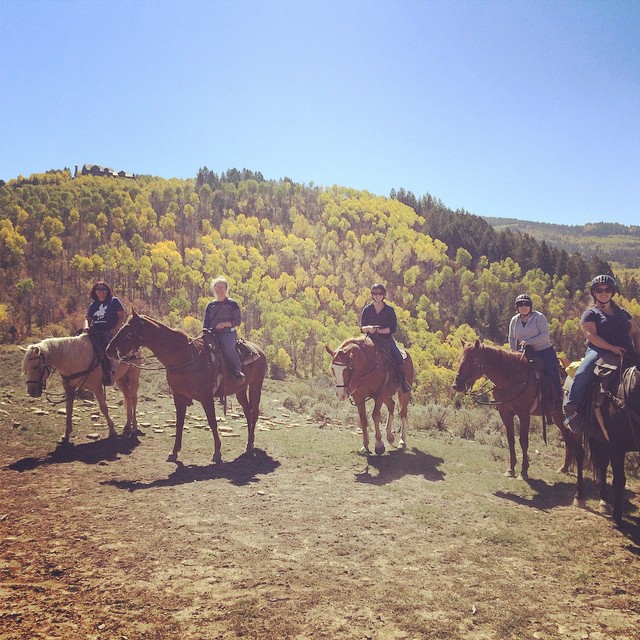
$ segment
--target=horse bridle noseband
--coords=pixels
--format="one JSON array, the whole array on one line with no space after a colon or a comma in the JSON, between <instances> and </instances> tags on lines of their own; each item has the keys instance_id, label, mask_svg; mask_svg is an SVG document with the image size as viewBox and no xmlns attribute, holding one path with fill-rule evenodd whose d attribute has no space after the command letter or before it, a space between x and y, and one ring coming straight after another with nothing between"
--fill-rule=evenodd
<instances>
[{"instance_id":1,"label":"horse bridle noseband","mask_svg":"<svg viewBox=\"0 0 640 640\"><path fill-rule=\"evenodd\" d=\"M30 357L28 361L36 360L36 359L40 361L39 370L40 368L40 378L37 380L27 380L27 384L38 384L42 391L46 390L46 381L43 381L45 377L45 374L47 374L47 378L51 376L56 370L56 369L47 363L43 354L39 353L38 355Z\"/></svg>"}]
</instances>

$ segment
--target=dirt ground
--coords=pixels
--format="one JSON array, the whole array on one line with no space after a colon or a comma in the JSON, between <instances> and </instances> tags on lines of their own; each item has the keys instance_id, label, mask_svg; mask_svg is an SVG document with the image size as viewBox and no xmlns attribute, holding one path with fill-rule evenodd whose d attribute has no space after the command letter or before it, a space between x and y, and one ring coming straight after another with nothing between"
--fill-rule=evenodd
<instances>
[{"instance_id":1,"label":"dirt ground","mask_svg":"<svg viewBox=\"0 0 640 640\"><path fill-rule=\"evenodd\" d=\"M56 448L56 441L63 432L64 416L43 399L30 399L19 373L20 356L5 350L0 359L0 639L130 640L263 639L546 639L637 640L640 636L640 524L637 480L628 484L624 531L619 531L599 512L595 484L588 483L589 509L572 507L574 478L556 474L562 460L561 448L534 443L530 481L505 478L506 450L445 435L427 433L412 425L406 452L391 450L380 457L358 455L359 436L344 416L322 425L282 408L282 383L267 381L254 458L243 457L246 432L233 409L223 422L223 464L211 464L212 442L200 406L191 409L179 464L165 462L172 446L173 404L165 388L143 383L139 408L143 434L136 440L107 441L105 423L90 401L78 401L72 448ZM109 401L120 430L124 421L117 392L110 390ZM356 411L346 404L345 415Z\"/></svg>"}]
</instances>

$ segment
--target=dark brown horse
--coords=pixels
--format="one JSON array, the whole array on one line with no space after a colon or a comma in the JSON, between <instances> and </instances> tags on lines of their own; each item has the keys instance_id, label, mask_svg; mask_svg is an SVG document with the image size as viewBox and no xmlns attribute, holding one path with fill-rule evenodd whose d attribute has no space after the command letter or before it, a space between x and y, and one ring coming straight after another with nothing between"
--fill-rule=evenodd
<instances>
[{"instance_id":1,"label":"dark brown horse","mask_svg":"<svg viewBox=\"0 0 640 640\"><path fill-rule=\"evenodd\" d=\"M603 394L600 408L602 424L594 411L595 403L591 404L591 411L585 433L595 473L599 481L601 506L606 510L611 509L607 484L607 470L610 462L613 476L613 494L612 513L614 521L620 528L623 524L622 511L622 503L626 480L624 467L626 451L640 451L640 371L634 366L625 370L621 382L614 384L612 390ZM579 475L578 480L576 501L580 506L584 506L584 491L582 479Z\"/></svg>"},{"instance_id":2,"label":"dark brown horse","mask_svg":"<svg viewBox=\"0 0 640 640\"><path fill-rule=\"evenodd\" d=\"M523 354L485 345L476 340L475 342L463 342L463 351L460 359L457 376L453 387L455 391L467 392L480 377L485 376L495 385L493 392L495 405L505 426L510 454L510 465L505 475L514 477L517 460L515 447L514 419L517 415L519 422L519 439L523 457L521 471L521 476L527 479L530 462L528 455L530 415L542 416L540 383L531 364L526 359ZM578 439L563 424L562 410L553 408L549 412L553 421L561 431L565 444L565 461L559 472L567 473L574 457L576 458L579 478L582 478L583 451Z\"/></svg>"},{"instance_id":3,"label":"dark brown horse","mask_svg":"<svg viewBox=\"0 0 640 640\"><path fill-rule=\"evenodd\" d=\"M240 385L232 375L225 375L225 368L220 351L210 350L204 346L202 338L192 339L183 332L171 328L148 316L139 316L134 309L132 315L108 345L107 354L111 357L124 357L143 346L151 350L166 369L167 381L172 391L176 410L176 435L173 451L167 460L176 462L181 447L184 422L187 408L196 399L204 408L214 441L213 462L221 462L221 441L218 433L214 402L214 398L235 394L242 407L247 421L248 435L246 453L253 454L255 427L257 422L263 382L267 367L265 354L256 346L248 343L256 354L255 360L242 366L247 380Z\"/></svg>"},{"instance_id":4,"label":"dark brown horse","mask_svg":"<svg viewBox=\"0 0 640 640\"><path fill-rule=\"evenodd\" d=\"M406 430L408 426L408 406L412 393L402 391L397 374L383 356L382 352L369 337L363 336L346 340L334 351L325 345L326 350L332 357L331 367L336 381L337 396L341 401L351 397L358 410L363 440L362 452L369 454L369 444L368 427L365 403L371 397L374 401L372 416L375 428L375 454L382 455L385 450L380 429L381 408L383 404L387 406L388 412L386 427L387 442L393 444L395 437L392 430L395 405L394 395L397 391L400 407L401 426L399 448L406 448ZM406 380L411 385L414 378L413 364L410 356L407 352L406 365Z\"/></svg>"}]
</instances>

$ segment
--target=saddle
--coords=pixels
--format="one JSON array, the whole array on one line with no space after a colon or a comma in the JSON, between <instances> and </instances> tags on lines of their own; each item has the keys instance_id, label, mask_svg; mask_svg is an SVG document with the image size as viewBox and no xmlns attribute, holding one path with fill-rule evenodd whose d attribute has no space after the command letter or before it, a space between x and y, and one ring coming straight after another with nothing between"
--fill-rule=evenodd
<instances>
[{"instance_id":1,"label":"saddle","mask_svg":"<svg viewBox=\"0 0 640 640\"><path fill-rule=\"evenodd\" d=\"M545 365L543 360L533 349L529 344L524 349L523 353L529 364L533 368L535 377L538 380L540 392L540 402L542 409L542 414L546 417L548 422L552 422L551 411L558 400L557 393L548 376L545 371Z\"/></svg>"},{"instance_id":2,"label":"saddle","mask_svg":"<svg viewBox=\"0 0 640 640\"><path fill-rule=\"evenodd\" d=\"M103 371L103 385L109 385L113 384L112 366L110 359L105 355L106 348L110 341L112 336L108 332L102 331L98 331L90 327L88 335L89 335L93 349L94 355L97 361L101 366Z\"/></svg>"},{"instance_id":3,"label":"saddle","mask_svg":"<svg viewBox=\"0 0 640 640\"><path fill-rule=\"evenodd\" d=\"M236 345L236 350L240 358L240 361L243 366L251 363L259 359L261 354L242 338L237 338ZM219 349L216 338L214 333L206 330L203 335L203 343L210 353L212 364L215 360L213 349L218 350Z\"/></svg>"}]
</instances>

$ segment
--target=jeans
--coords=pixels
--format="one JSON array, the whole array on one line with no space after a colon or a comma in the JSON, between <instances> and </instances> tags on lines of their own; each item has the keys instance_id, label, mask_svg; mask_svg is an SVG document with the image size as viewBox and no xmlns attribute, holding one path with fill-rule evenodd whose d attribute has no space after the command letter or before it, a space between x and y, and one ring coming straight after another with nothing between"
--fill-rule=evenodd
<instances>
[{"instance_id":1,"label":"jeans","mask_svg":"<svg viewBox=\"0 0 640 640\"><path fill-rule=\"evenodd\" d=\"M558 361L557 355L555 349L551 347L542 350L535 353L542 358L546 374L556 390L559 398L563 398L562 384L561 384Z\"/></svg>"},{"instance_id":2,"label":"jeans","mask_svg":"<svg viewBox=\"0 0 640 640\"><path fill-rule=\"evenodd\" d=\"M236 331L223 331L216 333L222 352L234 375L241 372L241 365L240 358L236 350L237 335Z\"/></svg>"},{"instance_id":3,"label":"jeans","mask_svg":"<svg viewBox=\"0 0 640 640\"><path fill-rule=\"evenodd\" d=\"M567 399L567 404L571 404L577 408L582 402L590 385L594 380L594 371L597 360L605 350L598 350L588 347L585 354L584 358L576 371Z\"/></svg>"}]
</instances>

